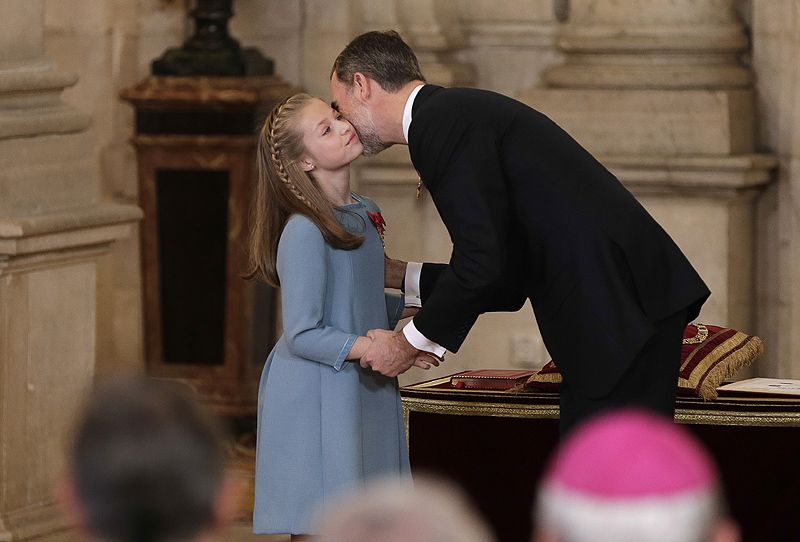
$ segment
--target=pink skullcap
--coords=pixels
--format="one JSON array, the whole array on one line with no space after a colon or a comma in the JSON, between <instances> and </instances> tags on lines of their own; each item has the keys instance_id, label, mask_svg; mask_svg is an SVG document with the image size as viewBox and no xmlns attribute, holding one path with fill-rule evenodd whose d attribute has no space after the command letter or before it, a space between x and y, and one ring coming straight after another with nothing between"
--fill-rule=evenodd
<instances>
[{"instance_id":1,"label":"pink skullcap","mask_svg":"<svg viewBox=\"0 0 800 542\"><path fill-rule=\"evenodd\" d=\"M697 440L685 429L667 419L640 410L626 409L596 417L577 429L564 443L550 463L545 479L545 484L555 484L578 493L613 498L620 498L670 495L690 490L707 489L715 485L717 476L713 461Z\"/></svg>"}]
</instances>

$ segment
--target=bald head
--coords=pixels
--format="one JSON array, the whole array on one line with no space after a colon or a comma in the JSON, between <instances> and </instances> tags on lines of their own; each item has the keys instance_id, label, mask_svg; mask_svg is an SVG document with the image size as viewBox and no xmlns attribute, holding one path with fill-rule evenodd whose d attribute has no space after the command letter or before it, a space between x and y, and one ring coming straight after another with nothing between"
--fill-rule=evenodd
<instances>
[{"instance_id":1,"label":"bald head","mask_svg":"<svg viewBox=\"0 0 800 542\"><path fill-rule=\"evenodd\" d=\"M407 481L386 481L370 487L343 500L335 507L327 510L321 525L319 542L495 542L489 530L458 490L441 482L417 481L413 486Z\"/></svg>"}]
</instances>

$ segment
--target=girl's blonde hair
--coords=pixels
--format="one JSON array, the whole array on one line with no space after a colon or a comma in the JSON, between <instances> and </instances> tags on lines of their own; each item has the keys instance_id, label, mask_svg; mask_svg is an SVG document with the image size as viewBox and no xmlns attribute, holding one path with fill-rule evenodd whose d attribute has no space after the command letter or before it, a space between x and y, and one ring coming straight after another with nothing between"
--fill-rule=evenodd
<instances>
[{"instance_id":1,"label":"girl's blonde hair","mask_svg":"<svg viewBox=\"0 0 800 542\"><path fill-rule=\"evenodd\" d=\"M326 242L336 248L349 250L359 247L363 242L363 238L346 230L335 217L333 205L324 195L311 175L301 168L299 161L305 151L302 134L295 127L296 117L309 102L316 98L300 92L277 103L265 121L260 131L256 151L258 178L251 206L249 245L249 270L245 276L264 281L275 287L279 286L276 264L278 242L282 231L289 217L296 213L303 214L315 223L320 230Z\"/></svg>"}]
</instances>

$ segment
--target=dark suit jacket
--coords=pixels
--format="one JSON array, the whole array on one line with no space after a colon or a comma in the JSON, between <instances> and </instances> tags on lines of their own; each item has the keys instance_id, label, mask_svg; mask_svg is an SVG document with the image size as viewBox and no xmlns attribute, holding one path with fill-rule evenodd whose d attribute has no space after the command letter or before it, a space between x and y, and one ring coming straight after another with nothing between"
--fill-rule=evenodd
<instances>
[{"instance_id":1,"label":"dark suit jacket","mask_svg":"<svg viewBox=\"0 0 800 542\"><path fill-rule=\"evenodd\" d=\"M543 339L566 381L582 394L601 396L610 390L653 333L654 323L681 310L688 310L688 319L694 318L710 292L675 243L615 177L554 122L541 113L517 101L489 91L425 85L415 99L409 133L409 149L412 160L432 198L454 244L449 265L425 264L421 278L423 307L413 320L420 333L451 351L457 351L480 313L497 310L517 310L530 298Z\"/></svg>"}]
</instances>

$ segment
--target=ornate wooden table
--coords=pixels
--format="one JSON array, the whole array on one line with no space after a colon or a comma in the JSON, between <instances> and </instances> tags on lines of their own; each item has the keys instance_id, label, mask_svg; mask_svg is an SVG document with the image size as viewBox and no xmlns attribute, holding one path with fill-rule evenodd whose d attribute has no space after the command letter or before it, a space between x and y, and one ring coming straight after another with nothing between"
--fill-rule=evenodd
<instances>
[{"instance_id":1,"label":"ornate wooden table","mask_svg":"<svg viewBox=\"0 0 800 542\"><path fill-rule=\"evenodd\" d=\"M449 386L449 377L445 377L401 388L412 468L416 473L427 472L447 477L462 485L495 530L501 542L528 542L532 528L531 509L536 487L544 466L558 441L559 394L529 391L518 393L454 389ZM676 420L687 425L707 446L718 463L731 513L743 529L743 541L782 540L800 540L800 524L793 515L800 509L800 398L725 397L712 401L680 396L677 401Z\"/></svg>"}]
</instances>

